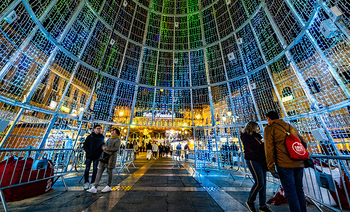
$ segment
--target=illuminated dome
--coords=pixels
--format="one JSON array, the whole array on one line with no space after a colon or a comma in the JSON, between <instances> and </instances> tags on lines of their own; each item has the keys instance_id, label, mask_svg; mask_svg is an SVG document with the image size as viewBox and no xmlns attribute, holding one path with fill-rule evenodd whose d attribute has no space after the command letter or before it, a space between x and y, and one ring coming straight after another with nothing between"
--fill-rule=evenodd
<instances>
[{"instance_id":1,"label":"illuminated dome","mask_svg":"<svg viewBox=\"0 0 350 212\"><path fill-rule=\"evenodd\" d=\"M220 137L231 136L238 140L238 133L247 122L256 121L265 126L266 112L273 110L302 130L309 142L316 144L310 148L315 152L323 151L311 132L320 129L331 143L350 136L349 115L350 106L349 15L349 5L346 1L244 0L162 0L63 0L27 0L19 1L7 0L0 5L0 63L1 91L0 95L1 117L8 124L2 135L2 147L43 146L55 129L88 130L93 123L101 123L103 127L116 125L128 129L126 134L130 135L130 127L145 126L172 128L192 128L195 139L200 139L210 134ZM21 132L22 127L31 139L22 139Z\"/></svg>"}]
</instances>

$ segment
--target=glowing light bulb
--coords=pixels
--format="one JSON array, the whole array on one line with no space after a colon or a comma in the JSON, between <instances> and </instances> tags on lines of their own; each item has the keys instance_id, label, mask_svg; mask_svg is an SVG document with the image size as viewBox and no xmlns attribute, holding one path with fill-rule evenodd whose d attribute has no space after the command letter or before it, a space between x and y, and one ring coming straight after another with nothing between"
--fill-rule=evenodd
<instances>
[{"instance_id":1,"label":"glowing light bulb","mask_svg":"<svg viewBox=\"0 0 350 212\"><path fill-rule=\"evenodd\" d=\"M229 110L227 113L228 116L231 116L232 114Z\"/></svg>"}]
</instances>

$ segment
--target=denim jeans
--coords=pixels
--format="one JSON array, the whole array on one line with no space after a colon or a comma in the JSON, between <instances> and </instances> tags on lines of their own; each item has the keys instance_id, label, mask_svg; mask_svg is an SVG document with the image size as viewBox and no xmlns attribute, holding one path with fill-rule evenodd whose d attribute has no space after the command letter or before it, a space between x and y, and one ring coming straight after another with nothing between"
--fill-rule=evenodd
<instances>
[{"instance_id":1,"label":"denim jeans","mask_svg":"<svg viewBox=\"0 0 350 212\"><path fill-rule=\"evenodd\" d=\"M93 171L91 183L94 183L95 181L95 180L97 173L99 160L98 159L94 160L90 159L86 159L85 164L86 164L84 178L85 176L85 183L88 183L89 181L89 175L91 164L92 162L93 164Z\"/></svg>"},{"instance_id":2,"label":"denim jeans","mask_svg":"<svg viewBox=\"0 0 350 212\"><path fill-rule=\"evenodd\" d=\"M290 210L292 212L306 212L306 203L305 196L303 190L302 177L303 179L303 168L283 168L277 167L278 175L279 173L281 183L285 192L286 197L288 201Z\"/></svg>"},{"instance_id":3,"label":"denim jeans","mask_svg":"<svg viewBox=\"0 0 350 212\"><path fill-rule=\"evenodd\" d=\"M256 199L257 194L259 193L259 206L261 207L266 205L266 177L267 167L265 163L262 163L250 160L246 160L246 162L251 172L255 182L250 192L248 201L253 203Z\"/></svg>"}]
</instances>

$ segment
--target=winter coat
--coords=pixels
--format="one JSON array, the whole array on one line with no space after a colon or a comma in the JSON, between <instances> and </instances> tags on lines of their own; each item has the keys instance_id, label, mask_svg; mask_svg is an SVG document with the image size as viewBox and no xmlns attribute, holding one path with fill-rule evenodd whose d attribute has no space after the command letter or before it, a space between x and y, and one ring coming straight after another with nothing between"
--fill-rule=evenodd
<instances>
[{"instance_id":1,"label":"winter coat","mask_svg":"<svg viewBox=\"0 0 350 212\"><path fill-rule=\"evenodd\" d=\"M121 142L119 137L113 138L112 137L108 139L105 145L107 147L105 151L104 149L104 152L112 156L109 157L109 159L108 164L105 164L104 167L111 168L115 168L116 161L117 157L117 154L120 148L120 144Z\"/></svg>"},{"instance_id":2,"label":"winter coat","mask_svg":"<svg viewBox=\"0 0 350 212\"><path fill-rule=\"evenodd\" d=\"M176 148L177 150L181 150L182 148L181 144L178 144Z\"/></svg>"},{"instance_id":3,"label":"winter coat","mask_svg":"<svg viewBox=\"0 0 350 212\"><path fill-rule=\"evenodd\" d=\"M86 139L84 143L83 148L85 150L87 159L95 160L99 159L102 153L103 152L102 147L104 143L104 136L101 134L95 134L93 131Z\"/></svg>"},{"instance_id":4,"label":"winter coat","mask_svg":"<svg viewBox=\"0 0 350 212\"><path fill-rule=\"evenodd\" d=\"M153 152L157 152L158 150L158 145L157 144L153 144L152 149Z\"/></svg>"},{"instance_id":5,"label":"winter coat","mask_svg":"<svg viewBox=\"0 0 350 212\"><path fill-rule=\"evenodd\" d=\"M257 133L253 133L252 135L248 134L243 134L243 132L241 135L241 139L243 143L244 147L244 158L247 160L251 160L257 162L266 163L266 160L264 146L264 142L262 141L262 137L261 135Z\"/></svg>"},{"instance_id":6,"label":"winter coat","mask_svg":"<svg viewBox=\"0 0 350 212\"><path fill-rule=\"evenodd\" d=\"M159 147L159 152L163 152L163 146L161 144Z\"/></svg>"},{"instance_id":7,"label":"winter coat","mask_svg":"<svg viewBox=\"0 0 350 212\"><path fill-rule=\"evenodd\" d=\"M138 145L136 144L134 145L133 146L134 152L136 153L138 149Z\"/></svg>"},{"instance_id":8,"label":"winter coat","mask_svg":"<svg viewBox=\"0 0 350 212\"><path fill-rule=\"evenodd\" d=\"M148 143L146 147L147 150L152 150L152 144Z\"/></svg>"},{"instance_id":9,"label":"winter coat","mask_svg":"<svg viewBox=\"0 0 350 212\"><path fill-rule=\"evenodd\" d=\"M287 147L286 149L285 139L287 135L284 129L288 130L292 134L300 139L300 140L306 148L306 144L307 145L302 136L298 132L296 128L280 119L276 119L272 124L266 127L264 131L265 145L265 152L268 169L271 172L275 172L275 166L283 168L297 168L304 167L304 161L296 160L291 159L288 152ZM281 126L278 125L283 125L283 129Z\"/></svg>"},{"instance_id":10,"label":"winter coat","mask_svg":"<svg viewBox=\"0 0 350 212\"><path fill-rule=\"evenodd\" d=\"M184 148L186 150L190 150L189 147L189 145L187 143Z\"/></svg>"}]
</instances>

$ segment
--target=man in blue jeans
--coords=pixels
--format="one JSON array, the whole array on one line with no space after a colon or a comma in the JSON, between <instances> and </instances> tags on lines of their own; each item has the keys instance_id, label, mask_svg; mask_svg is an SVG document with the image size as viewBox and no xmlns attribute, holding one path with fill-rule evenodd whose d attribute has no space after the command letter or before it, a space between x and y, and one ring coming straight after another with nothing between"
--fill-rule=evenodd
<instances>
[{"instance_id":1,"label":"man in blue jeans","mask_svg":"<svg viewBox=\"0 0 350 212\"><path fill-rule=\"evenodd\" d=\"M303 138L294 127L280 119L278 113L274 111L270 111L267 115L267 121L269 125L265 128L264 132L265 144L265 152L267 164L268 169L274 177L279 178L284 189L289 206L291 212L306 212L306 203L305 196L303 190L302 178L303 176L304 161L300 161L291 159L286 146L285 141L288 132L295 136L299 138L305 148L306 148L306 143Z\"/></svg>"},{"instance_id":2,"label":"man in blue jeans","mask_svg":"<svg viewBox=\"0 0 350 212\"><path fill-rule=\"evenodd\" d=\"M101 133L101 126L99 125L95 125L94 127L94 131L87 137L84 143L83 147L86 153L86 158L85 165L86 163L84 178L85 178L84 189L88 189L90 187L89 180L89 175L91 164L92 162L93 164L93 172L91 182L92 185L95 181L95 179L97 174L99 158L100 158L103 151L102 147L104 144L104 137Z\"/></svg>"}]
</instances>

